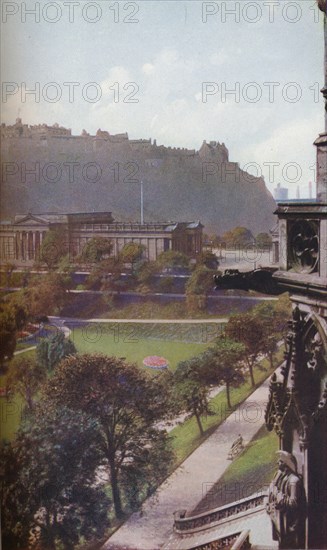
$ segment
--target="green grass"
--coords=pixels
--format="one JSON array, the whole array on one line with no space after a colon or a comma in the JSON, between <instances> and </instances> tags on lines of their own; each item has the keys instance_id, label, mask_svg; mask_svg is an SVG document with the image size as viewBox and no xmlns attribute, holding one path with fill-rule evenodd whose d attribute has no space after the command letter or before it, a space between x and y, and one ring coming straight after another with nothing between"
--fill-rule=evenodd
<instances>
[{"instance_id":1,"label":"green grass","mask_svg":"<svg viewBox=\"0 0 327 550\"><path fill-rule=\"evenodd\" d=\"M89 325L84 328L74 328L71 337L79 353L102 353L119 357L124 357L127 361L135 363L149 372L151 369L144 367L142 362L147 355L155 355L162 356L168 360L170 369L175 370L178 363L202 352L208 347L209 341L202 342L200 328L195 336L188 335L179 331L178 325L158 326L159 324L152 325L104 324ZM170 330L170 337L168 337L168 330Z\"/></svg>"},{"instance_id":2,"label":"green grass","mask_svg":"<svg viewBox=\"0 0 327 550\"><path fill-rule=\"evenodd\" d=\"M166 324L155 323L151 324L132 324L125 323L117 325L105 323L101 325L88 325L85 329L79 328L73 330L71 337L80 353L87 352L92 353L99 352L120 357L125 357L128 361L136 363L149 372L157 372L143 366L142 361L148 355L159 355L164 357L169 361L170 369L175 370L178 362L203 352L209 344L221 331L221 326L216 324L200 325L195 323L186 325ZM0 439L13 439L21 421L24 407L24 401L19 395L15 395L10 401L4 397L0 397ZM15 357L12 361L17 361L21 357L35 356L35 349ZM7 378L7 374L0 376L0 387L5 387ZM32 345L26 342L17 346L17 350L23 349Z\"/></svg>"},{"instance_id":3,"label":"green grass","mask_svg":"<svg viewBox=\"0 0 327 550\"><path fill-rule=\"evenodd\" d=\"M258 493L267 489L276 469L276 452L279 448L278 437L274 432L268 432L265 426L263 426L241 454L234 460L221 477L208 491L205 499L197 508L193 510L192 514L204 512L205 510L223 506L231 502L245 498L254 493Z\"/></svg>"}]
</instances>

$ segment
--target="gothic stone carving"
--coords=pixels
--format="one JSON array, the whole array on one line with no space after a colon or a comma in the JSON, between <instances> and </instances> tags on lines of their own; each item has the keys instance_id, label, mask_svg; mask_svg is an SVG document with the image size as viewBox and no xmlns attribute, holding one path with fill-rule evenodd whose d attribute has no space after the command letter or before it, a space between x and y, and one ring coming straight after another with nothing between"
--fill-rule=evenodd
<instances>
[{"instance_id":1,"label":"gothic stone carving","mask_svg":"<svg viewBox=\"0 0 327 550\"><path fill-rule=\"evenodd\" d=\"M268 494L267 511L271 518L273 530L273 539L279 542L279 548L298 549L303 547L303 523L305 512L305 504L303 484L301 479L297 472L297 466L295 457L291 454L285 451L279 451L278 470L270 485Z\"/></svg>"},{"instance_id":2,"label":"gothic stone carving","mask_svg":"<svg viewBox=\"0 0 327 550\"><path fill-rule=\"evenodd\" d=\"M287 338L287 349L285 353L285 363L281 371L281 379L277 378L276 373L272 376L270 386L270 394L266 412L266 423L269 430L274 429L280 437L284 437L287 430L291 427L297 430L300 436L301 449L307 448L309 434L313 426L326 406L327 400L327 371L326 352L327 348L326 335L322 327L318 316L313 313L307 316L296 307L293 313L293 317L289 324L289 332Z\"/></svg>"}]
</instances>

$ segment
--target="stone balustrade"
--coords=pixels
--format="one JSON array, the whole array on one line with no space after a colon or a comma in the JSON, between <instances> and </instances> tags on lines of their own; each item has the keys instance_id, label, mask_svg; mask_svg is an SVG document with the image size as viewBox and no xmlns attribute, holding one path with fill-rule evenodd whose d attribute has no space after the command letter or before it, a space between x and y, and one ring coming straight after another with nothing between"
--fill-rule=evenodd
<instances>
[{"instance_id":1,"label":"stone balustrade","mask_svg":"<svg viewBox=\"0 0 327 550\"><path fill-rule=\"evenodd\" d=\"M174 530L176 533L185 534L212 527L212 524L219 522L230 517L264 505L264 500L266 496L266 492L260 494L251 496L215 509L199 514L200 515L186 517L186 510L178 511L174 513Z\"/></svg>"}]
</instances>

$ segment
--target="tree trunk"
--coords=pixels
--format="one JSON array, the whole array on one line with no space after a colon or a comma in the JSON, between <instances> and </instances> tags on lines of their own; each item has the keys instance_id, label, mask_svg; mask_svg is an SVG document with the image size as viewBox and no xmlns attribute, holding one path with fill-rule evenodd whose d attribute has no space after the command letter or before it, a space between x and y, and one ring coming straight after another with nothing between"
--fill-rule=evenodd
<instances>
[{"instance_id":1,"label":"tree trunk","mask_svg":"<svg viewBox=\"0 0 327 550\"><path fill-rule=\"evenodd\" d=\"M248 365L250 376L251 383L252 387L255 387L255 383L253 371L253 363L250 362L248 358L247 357L247 361L246 359Z\"/></svg>"},{"instance_id":2,"label":"tree trunk","mask_svg":"<svg viewBox=\"0 0 327 550\"><path fill-rule=\"evenodd\" d=\"M33 401L31 388L27 388L25 397L28 407L28 408L30 412L33 411L34 407L34 403Z\"/></svg>"},{"instance_id":3,"label":"tree trunk","mask_svg":"<svg viewBox=\"0 0 327 550\"><path fill-rule=\"evenodd\" d=\"M230 386L229 382L226 382L226 389L227 405L230 410L232 408L231 404L230 395Z\"/></svg>"},{"instance_id":4,"label":"tree trunk","mask_svg":"<svg viewBox=\"0 0 327 550\"><path fill-rule=\"evenodd\" d=\"M123 515L120 493L118 482L117 473L115 467L115 463L114 458L111 457L107 460L109 461L110 475L110 480L111 484L113 501L114 505L115 513L117 518L121 518Z\"/></svg>"},{"instance_id":5,"label":"tree trunk","mask_svg":"<svg viewBox=\"0 0 327 550\"><path fill-rule=\"evenodd\" d=\"M194 409L194 414L196 418L199 429L201 436L205 435L204 434L203 428L201 423L200 416L197 411L198 410Z\"/></svg>"}]
</instances>

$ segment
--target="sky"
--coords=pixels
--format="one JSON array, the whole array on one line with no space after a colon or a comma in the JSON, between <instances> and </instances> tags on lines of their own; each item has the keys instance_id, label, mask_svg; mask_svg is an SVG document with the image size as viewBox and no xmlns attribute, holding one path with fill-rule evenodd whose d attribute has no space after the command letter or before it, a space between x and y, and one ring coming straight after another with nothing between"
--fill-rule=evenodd
<instances>
[{"instance_id":1,"label":"sky","mask_svg":"<svg viewBox=\"0 0 327 550\"><path fill-rule=\"evenodd\" d=\"M289 188L289 197L295 197L298 185L302 199L308 196L308 183L315 180L315 148L312 144L324 127L323 101L319 92L323 85L323 19L313 0L202 1L198 0L75 1L2 2L1 75L2 82L1 121L11 125L19 115L26 124L55 123L72 129L73 134L79 135L83 129L93 134L100 128L113 134L127 131L131 139L146 138L156 139L158 144L199 149L203 140L224 142L229 150L230 159L254 175L263 175L270 191L279 184Z\"/></svg>"}]
</instances>

